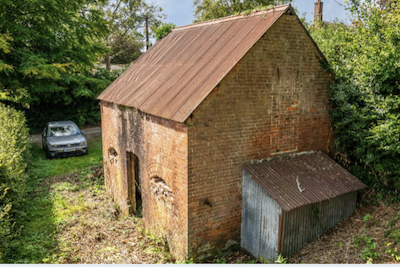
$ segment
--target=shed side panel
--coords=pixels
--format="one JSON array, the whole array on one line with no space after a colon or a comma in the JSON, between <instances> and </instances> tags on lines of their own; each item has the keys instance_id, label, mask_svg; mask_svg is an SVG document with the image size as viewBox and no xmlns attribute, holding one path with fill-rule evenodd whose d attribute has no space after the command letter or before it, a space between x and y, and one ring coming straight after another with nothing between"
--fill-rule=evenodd
<instances>
[{"instance_id":1,"label":"shed side panel","mask_svg":"<svg viewBox=\"0 0 400 267\"><path fill-rule=\"evenodd\" d=\"M241 246L255 257L259 259L276 259L278 256L279 230L279 218L282 210L278 203L266 193L260 185L245 171L243 173L243 192L241 242Z\"/></svg>"},{"instance_id":2,"label":"shed side panel","mask_svg":"<svg viewBox=\"0 0 400 267\"><path fill-rule=\"evenodd\" d=\"M333 199L300 207L287 212L283 210L283 224L282 243L281 254L285 257L290 257L311 241L321 235L328 230L334 227L338 223L344 220L354 212L356 205L357 192L355 191L337 197Z\"/></svg>"},{"instance_id":3,"label":"shed side panel","mask_svg":"<svg viewBox=\"0 0 400 267\"><path fill-rule=\"evenodd\" d=\"M251 177L248 173L244 171L243 174L243 188L242 211L241 246L250 253L257 258L259 256L259 252L261 217L261 206L259 200L263 190Z\"/></svg>"},{"instance_id":4,"label":"shed side panel","mask_svg":"<svg viewBox=\"0 0 400 267\"><path fill-rule=\"evenodd\" d=\"M259 200L259 204L261 207L260 245L260 258L267 260L275 260L278 258L279 230L279 218L282 210L278 203L270 196L263 190L260 196Z\"/></svg>"}]
</instances>

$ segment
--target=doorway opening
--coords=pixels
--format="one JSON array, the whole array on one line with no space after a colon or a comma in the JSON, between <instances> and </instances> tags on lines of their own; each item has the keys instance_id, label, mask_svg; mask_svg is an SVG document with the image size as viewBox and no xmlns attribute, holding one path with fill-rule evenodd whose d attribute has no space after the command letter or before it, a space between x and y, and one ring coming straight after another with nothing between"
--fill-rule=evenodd
<instances>
[{"instance_id":1,"label":"doorway opening","mask_svg":"<svg viewBox=\"0 0 400 267\"><path fill-rule=\"evenodd\" d=\"M127 163L127 167L128 197L129 213L134 215L138 217L142 217L142 199L141 190L140 177L139 158L135 154L131 152L126 152Z\"/></svg>"}]
</instances>

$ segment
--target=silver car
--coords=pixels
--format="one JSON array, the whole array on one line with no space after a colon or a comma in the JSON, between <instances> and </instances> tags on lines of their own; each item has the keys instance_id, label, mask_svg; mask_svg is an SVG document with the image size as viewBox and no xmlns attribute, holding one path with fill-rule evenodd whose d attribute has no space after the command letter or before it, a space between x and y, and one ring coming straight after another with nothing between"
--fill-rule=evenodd
<instances>
[{"instance_id":1,"label":"silver car","mask_svg":"<svg viewBox=\"0 0 400 267\"><path fill-rule=\"evenodd\" d=\"M88 153L87 141L82 132L74 122L70 121L56 121L54 122L49 122L44 129L42 136L42 141L43 149L46 153L47 158L59 157L63 157L75 155L83 155Z\"/></svg>"}]
</instances>

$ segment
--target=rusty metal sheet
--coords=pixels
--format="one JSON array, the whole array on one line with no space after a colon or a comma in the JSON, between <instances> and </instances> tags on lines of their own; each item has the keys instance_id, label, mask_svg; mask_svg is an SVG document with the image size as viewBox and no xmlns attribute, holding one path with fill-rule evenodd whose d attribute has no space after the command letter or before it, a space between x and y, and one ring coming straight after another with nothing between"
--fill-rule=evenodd
<instances>
[{"instance_id":1,"label":"rusty metal sheet","mask_svg":"<svg viewBox=\"0 0 400 267\"><path fill-rule=\"evenodd\" d=\"M215 45L212 45L203 56L202 61L195 65L187 75L182 76L183 82L175 95L169 103L162 109L162 117L171 118L182 108L186 105L188 105L192 107L202 102L201 94L205 91L210 92L225 75L223 75L224 70L229 69L232 65L236 65L236 61L225 60L231 58L233 50L243 38L248 32L245 26L249 24L258 24L259 20L256 16L256 19L249 19L244 21L238 20L230 24L232 26L224 33L223 37L216 40ZM187 118L184 117L177 117L178 120L183 121ZM183 90L189 87L193 88L193 90ZM209 86L205 85L208 81ZM183 112L185 114L191 114Z\"/></svg>"},{"instance_id":2,"label":"rusty metal sheet","mask_svg":"<svg viewBox=\"0 0 400 267\"><path fill-rule=\"evenodd\" d=\"M257 163L247 163L244 168L264 189L269 194L279 203L284 210L288 211L301 206L335 198L340 195L365 188L365 184L360 181L346 170L322 152L303 152L303 153L288 155L265 160Z\"/></svg>"},{"instance_id":3,"label":"rusty metal sheet","mask_svg":"<svg viewBox=\"0 0 400 267\"><path fill-rule=\"evenodd\" d=\"M217 65L207 76L208 78L202 81L189 97L179 108L174 115L178 120L184 121L197 107L207 96L210 92L209 88L215 88L222 79L220 77L225 77L236 64L250 49L260 38L273 24L280 16L274 12L267 17L261 19L245 37L241 38L246 41L236 45L235 42L231 42L234 46L223 60L219 61L221 65ZM236 41L240 38L241 34L246 34L246 32L240 31L235 36ZM215 67L210 64L206 67L208 68Z\"/></svg>"},{"instance_id":4,"label":"rusty metal sheet","mask_svg":"<svg viewBox=\"0 0 400 267\"><path fill-rule=\"evenodd\" d=\"M154 45L140 57L115 81L97 98L101 100L135 108L150 114L183 123L197 107L237 63L282 15L289 12L293 15L293 8L289 5L283 5L264 11L255 12L248 15L233 16L176 28L169 34Z\"/></svg>"}]
</instances>

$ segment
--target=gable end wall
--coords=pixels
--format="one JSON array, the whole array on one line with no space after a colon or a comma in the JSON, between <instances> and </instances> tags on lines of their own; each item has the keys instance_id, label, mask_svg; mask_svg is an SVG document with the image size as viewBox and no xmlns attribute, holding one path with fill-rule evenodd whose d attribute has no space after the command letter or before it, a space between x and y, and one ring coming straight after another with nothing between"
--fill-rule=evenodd
<instances>
[{"instance_id":1,"label":"gable end wall","mask_svg":"<svg viewBox=\"0 0 400 267\"><path fill-rule=\"evenodd\" d=\"M252 159L262 159L281 154L315 150L329 152L332 144L332 132L329 111L329 86L331 74L325 71L321 65L321 58L314 45L307 35L297 19L293 16L283 15L221 82L217 88L201 103L185 123L188 127L188 199L189 256L199 260L217 254L217 249L224 251L231 246L240 244L241 215L242 165Z\"/></svg>"},{"instance_id":2,"label":"gable end wall","mask_svg":"<svg viewBox=\"0 0 400 267\"><path fill-rule=\"evenodd\" d=\"M171 121L143 113L133 108L129 108L101 101L102 125L103 154L105 174L105 184L107 192L113 199L123 213L127 215L129 213L128 198L127 152L136 155L139 165L139 177L142 196L143 220L146 229L157 236L162 236L167 239L172 255L177 259L186 259L188 242L187 235L187 150L187 130L184 124ZM157 177L161 178L166 183L151 183L158 182ZM115 150L114 156L109 154L110 148Z\"/></svg>"}]
</instances>

